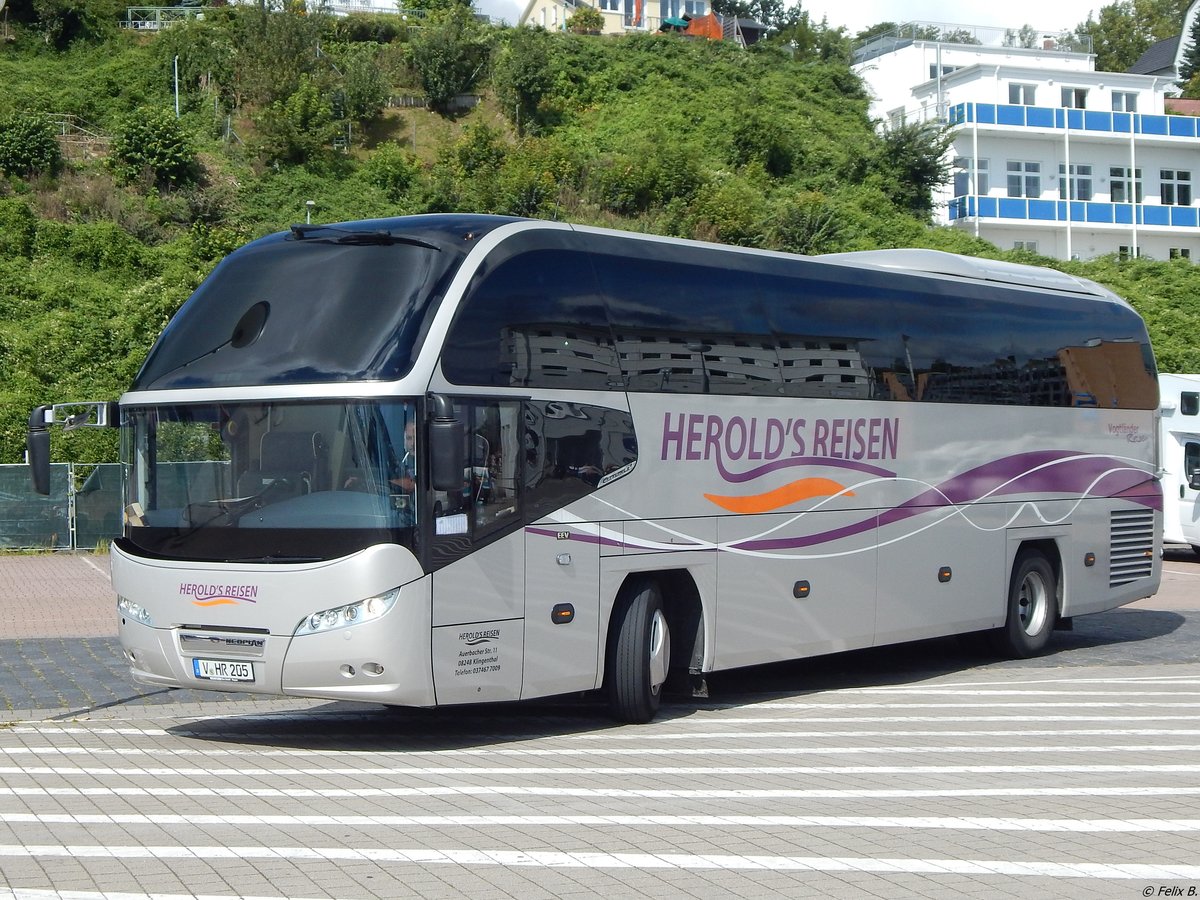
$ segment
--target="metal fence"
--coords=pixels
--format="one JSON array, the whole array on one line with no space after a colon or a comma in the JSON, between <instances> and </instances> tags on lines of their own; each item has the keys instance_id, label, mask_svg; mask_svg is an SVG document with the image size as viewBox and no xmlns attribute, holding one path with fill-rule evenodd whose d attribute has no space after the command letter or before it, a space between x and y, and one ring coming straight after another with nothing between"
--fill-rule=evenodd
<instances>
[{"instance_id":1,"label":"metal fence","mask_svg":"<svg viewBox=\"0 0 1200 900\"><path fill-rule=\"evenodd\" d=\"M92 464L70 463L51 466L51 491L48 497L33 492L27 465L0 465L0 549L89 550L120 535L122 501L119 464Z\"/></svg>"}]
</instances>

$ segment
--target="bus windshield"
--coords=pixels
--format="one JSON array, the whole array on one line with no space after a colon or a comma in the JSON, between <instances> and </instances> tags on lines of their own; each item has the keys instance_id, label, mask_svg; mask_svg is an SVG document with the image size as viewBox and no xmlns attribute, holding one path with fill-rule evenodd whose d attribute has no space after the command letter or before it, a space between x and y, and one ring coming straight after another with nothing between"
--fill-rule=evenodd
<instances>
[{"instance_id":1,"label":"bus windshield","mask_svg":"<svg viewBox=\"0 0 1200 900\"><path fill-rule=\"evenodd\" d=\"M142 553L190 559L290 561L335 558L378 543L396 543L411 547L418 514L416 483L419 477L414 402L390 399L385 401L254 402L125 408L122 418L122 459L125 470L125 538Z\"/></svg>"}]
</instances>

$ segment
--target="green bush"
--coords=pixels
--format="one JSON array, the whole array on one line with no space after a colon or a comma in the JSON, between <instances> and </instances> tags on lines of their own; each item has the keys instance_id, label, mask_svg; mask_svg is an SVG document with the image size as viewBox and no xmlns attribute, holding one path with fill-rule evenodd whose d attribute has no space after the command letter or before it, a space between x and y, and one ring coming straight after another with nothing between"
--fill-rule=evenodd
<instances>
[{"instance_id":1,"label":"green bush","mask_svg":"<svg viewBox=\"0 0 1200 900\"><path fill-rule=\"evenodd\" d=\"M382 145L375 150L363 165L362 176L367 182L380 189L391 200L398 201L406 195L419 175L419 166L414 156L393 142Z\"/></svg>"},{"instance_id":2,"label":"green bush","mask_svg":"<svg viewBox=\"0 0 1200 900\"><path fill-rule=\"evenodd\" d=\"M579 165L567 148L559 142L545 139L529 139L508 154L496 180L494 201L491 211L502 214L535 217L555 217L561 205L563 194L577 184L579 176Z\"/></svg>"},{"instance_id":3,"label":"green bush","mask_svg":"<svg viewBox=\"0 0 1200 900\"><path fill-rule=\"evenodd\" d=\"M407 36L407 21L399 16L391 14L352 13L345 16L331 17L325 27L326 34L333 41L349 43L373 43L384 44L405 40Z\"/></svg>"},{"instance_id":4,"label":"green bush","mask_svg":"<svg viewBox=\"0 0 1200 900\"><path fill-rule=\"evenodd\" d=\"M823 193L811 191L801 191L793 195L783 198L775 207L767 231L767 239L771 246L784 251L802 254L819 254L840 250L841 226L843 219L835 203Z\"/></svg>"},{"instance_id":5,"label":"green bush","mask_svg":"<svg viewBox=\"0 0 1200 900\"><path fill-rule=\"evenodd\" d=\"M37 230L37 221L35 215L25 202L15 199L0 199L0 258L11 257L21 257L28 258L32 256Z\"/></svg>"},{"instance_id":6,"label":"green bush","mask_svg":"<svg viewBox=\"0 0 1200 900\"><path fill-rule=\"evenodd\" d=\"M110 164L118 175L130 182L147 170L160 188L195 183L199 175L199 167L194 147L189 136L173 113L165 109L143 108L123 118L119 124L111 146Z\"/></svg>"},{"instance_id":7,"label":"green bush","mask_svg":"<svg viewBox=\"0 0 1200 900\"><path fill-rule=\"evenodd\" d=\"M792 172L796 153L790 135L778 119L755 111L747 111L735 124L731 139L731 161L738 166L743 166L756 162L762 165L767 173L776 177L784 177Z\"/></svg>"},{"instance_id":8,"label":"green bush","mask_svg":"<svg viewBox=\"0 0 1200 900\"><path fill-rule=\"evenodd\" d=\"M302 164L315 161L329 154L332 148L332 142L339 129L334 121L332 106L309 75L301 75L298 89L284 101L277 101L261 114L258 121L262 142L262 149L269 160L290 164Z\"/></svg>"},{"instance_id":9,"label":"green bush","mask_svg":"<svg viewBox=\"0 0 1200 900\"><path fill-rule=\"evenodd\" d=\"M62 159L53 124L44 116L33 113L18 113L0 120L0 173L27 177L40 173L55 174L61 166Z\"/></svg>"},{"instance_id":10,"label":"green bush","mask_svg":"<svg viewBox=\"0 0 1200 900\"><path fill-rule=\"evenodd\" d=\"M705 179L695 149L661 135L631 147L628 151L604 156L592 163L587 173L587 195L602 208L621 215L638 215L677 199L689 200Z\"/></svg>"}]
</instances>

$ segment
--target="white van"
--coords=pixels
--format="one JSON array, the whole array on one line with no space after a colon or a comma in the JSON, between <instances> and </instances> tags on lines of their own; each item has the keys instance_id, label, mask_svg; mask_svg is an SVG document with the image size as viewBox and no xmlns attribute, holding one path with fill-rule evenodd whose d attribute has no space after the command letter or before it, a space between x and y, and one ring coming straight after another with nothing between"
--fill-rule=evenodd
<instances>
[{"instance_id":1,"label":"white van","mask_svg":"<svg viewBox=\"0 0 1200 900\"><path fill-rule=\"evenodd\" d=\"M1196 553L1200 555L1200 374L1159 374L1161 416L1160 443L1164 505L1164 544L1190 544Z\"/></svg>"}]
</instances>

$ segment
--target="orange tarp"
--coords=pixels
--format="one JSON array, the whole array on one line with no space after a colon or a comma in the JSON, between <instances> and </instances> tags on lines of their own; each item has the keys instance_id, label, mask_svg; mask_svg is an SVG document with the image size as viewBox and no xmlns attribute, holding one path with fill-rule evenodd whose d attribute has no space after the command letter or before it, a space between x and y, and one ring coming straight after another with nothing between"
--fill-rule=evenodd
<instances>
[{"instance_id":1,"label":"orange tarp","mask_svg":"<svg viewBox=\"0 0 1200 900\"><path fill-rule=\"evenodd\" d=\"M711 12L704 16L691 19L684 33L688 35L701 36L716 40L722 40L724 36L721 23L717 16Z\"/></svg>"}]
</instances>

